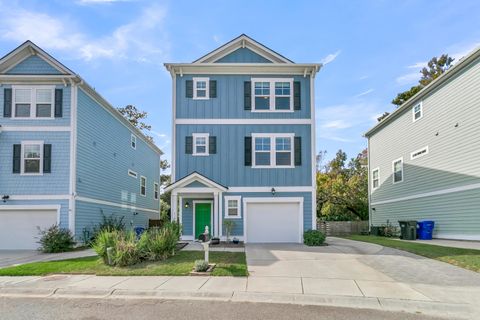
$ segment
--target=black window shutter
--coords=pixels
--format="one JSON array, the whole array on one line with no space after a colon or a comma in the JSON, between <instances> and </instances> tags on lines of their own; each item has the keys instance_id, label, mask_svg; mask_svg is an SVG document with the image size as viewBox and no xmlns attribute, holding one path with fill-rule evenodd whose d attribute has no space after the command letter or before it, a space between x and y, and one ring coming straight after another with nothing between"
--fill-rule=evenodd
<instances>
[{"instance_id":1,"label":"black window shutter","mask_svg":"<svg viewBox=\"0 0 480 320\"><path fill-rule=\"evenodd\" d=\"M55 117L57 118L61 118L63 115L63 89L55 89Z\"/></svg>"},{"instance_id":2,"label":"black window shutter","mask_svg":"<svg viewBox=\"0 0 480 320\"><path fill-rule=\"evenodd\" d=\"M188 154L193 154L193 137L191 136L186 136L185 139L185 153Z\"/></svg>"},{"instance_id":3,"label":"black window shutter","mask_svg":"<svg viewBox=\"0 0 480 320\"><path fill-rule=\"evenodd\" d=\"M210 80L209 83L209 94L210 98L216 98L217 96L217 81L215 80Z\"/></svg>"},{"instance_id":4,"label":"black window shutter","mask_svg":"<svg viewBox=\"0 0 480 320\"><path fill-rule=\"evenodd\" d=\"M4 117L8 118L12 116L12 89L10 88L5 88L4 91L4 104L3 117Z\"/></svg>"},{"instance_id":5,"label":"black window shutter","mask_svg":"<svg viewBox=\"0 0 480 320\"><path fill-rule=\"evenodd\" d=\"M21 163L21 145L19 144L14 144L13 147L13 168L12 172L15 173L20 173Z\"/></svg>"},{"instance_id":6,"label":"black window shutter","mask_svg":"<svg viewBox=\"0 0 480 320\"><path fill-rule=\"evenodd\" d=\"M193 80L186 80L186 98L193 98Z\"/></svg>"},{"instance_id":7,"label":"black window shutter","mask_svg":"<svg viewBox=\"0 0 480 320\"><path fill-rule=\"evenodd\" d=\"M245 147L244 145L245 153L245 159L244 157L245 166L251 166L252 164L252 137L245 137Z\"/></svg>"},{"instance_id":8,"label":"black window shutter","mask_svg":"<svg viewBox=\"0 0 480 320\"><path fill-rule=\"evenodd\" d=\"M302 148L301 143L301 137L294 137L294 164L295 166L299 166L302 164L302 160L301 149Z\"/></svg>"},{"instance_id":9,"label":"black window shutter","mask_svg":"<svg viewBox=\"0 0 480 320\"><path fill-rule=\"evenodd\" d=\"M299 81L294 81L294 110L301 110L301 82Z\"/></svg>"},{"instance_id":10,"label":"black window shutter","mask_svg":"<svg viewBox=\"0 0 480 320\"><path fill-rule=\"evenodd\" d=\"M245 81L244 84L244 110L251 110L251 82L249 81Z\"/></svg>"},{"instance_id":11,"label":"black window shutter","mask_svg":"<svg viewBox=\"0 0 480 320\"><path fill-rule=\"evenodd\" d=\"M216 154L217 152L217 145L216 140L217 142L216 136L210 136L209 139L209 154Z\"/></svg>"},{"instance_id":12,"label":"black window shutter","mask_svg":"<svg viewBox=\"0 0 480 320\"><path fill-rule=\"evenodd\" d=\"M52 149L52 145L50 144L44 144L43 157L43 173L51 173L51 161L52 153L51 155Z\"/></svg>"}]
</instances>

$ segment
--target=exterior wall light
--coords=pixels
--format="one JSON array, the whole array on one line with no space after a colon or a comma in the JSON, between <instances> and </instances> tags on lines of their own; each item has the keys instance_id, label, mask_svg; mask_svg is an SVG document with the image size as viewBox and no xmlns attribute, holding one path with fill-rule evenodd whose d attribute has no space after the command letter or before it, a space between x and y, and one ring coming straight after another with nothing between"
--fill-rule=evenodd
<instances>
[{"instance_id":1,"label":"exterior wall light","mask_svg":"<svg viewBox=\"0 0 480 320\"><path fill-rule=\"evenodd\" d=\"M190 205L188 201L186 201L184 206L185 208L189 208Z\"/></svg>"},{"instance_id":2,"label":"exterior wall light","mask_svg":"<svg viewBox=\"0 0 480 320\"><path fill-rule=\"evenodd\" d=\"M271 190L272 196L274 196L276 192L275 188L272 188Z\"/></svg>"}]
</instances>

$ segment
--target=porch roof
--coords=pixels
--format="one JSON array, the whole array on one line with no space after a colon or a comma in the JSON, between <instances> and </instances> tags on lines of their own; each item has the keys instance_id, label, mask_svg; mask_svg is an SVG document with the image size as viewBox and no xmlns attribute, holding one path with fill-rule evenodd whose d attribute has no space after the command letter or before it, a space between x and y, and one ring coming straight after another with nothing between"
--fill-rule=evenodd
<instances>
[{"instance_id":1,"label":"porch roof","mask_svg":"<svg viewBox=\"0 0 480 320\"><path fill-rule=\"evenodd\" d=\"M204 185L208 188L212 188L217 189L221 191L227 191L229 188L216 182L195 171L167 186L164 191L167 192L180 188L188 188L188 185L196 181ZM196 189L196 187L191 187L192 191Z\"/></svg>"}]
</instances>

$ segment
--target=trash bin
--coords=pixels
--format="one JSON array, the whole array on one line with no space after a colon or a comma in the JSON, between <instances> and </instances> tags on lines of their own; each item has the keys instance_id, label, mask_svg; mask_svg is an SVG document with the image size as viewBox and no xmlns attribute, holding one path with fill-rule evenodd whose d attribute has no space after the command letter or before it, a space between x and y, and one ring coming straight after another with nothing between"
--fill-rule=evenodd
<instances>
[{"instance_id":1,"label":"trash bin","mask_svg":"<svg viewBox=\"0 0 480 320\"><path fill-rule=\"evenodd\" d=\"M401 233L400 239L407 240L416 240L417 225L417 221L409 220L411 221L398 221L400 225Z\"/></svg>"},{"instance_id":2,"label":"trash bin","mask_svg":"<svg viewBox=\"0 0 480 320\"><path fill-rule=\"evenodd\" d=\"M380 234L380 227L376 226L371 226L370 229L370 235L379 236Z\"/></svg>"},{"instance_id":3,"label":"trash bin","mask_svg":"<svg viewBox=\"0 0 480 320\"><path fill-rule=\"evenodd\" d=\"M418 238L422 240L432 240L432 236L434 227L434 221L426 220L422 221L419 221L418 224Z\"/></svg>"},{"instance_id":4,"label":"trash bin","mask_svg":"<svg viewBox=\"0 0 480 320\"><path fill-rule=\"evenodd\" d=\"M139 237L144 233L146 229L145 228L140 226L136 226L135 228L134 226L134 231L136 235L137 238L141 238Z\"/></svg>"}]
</instances>

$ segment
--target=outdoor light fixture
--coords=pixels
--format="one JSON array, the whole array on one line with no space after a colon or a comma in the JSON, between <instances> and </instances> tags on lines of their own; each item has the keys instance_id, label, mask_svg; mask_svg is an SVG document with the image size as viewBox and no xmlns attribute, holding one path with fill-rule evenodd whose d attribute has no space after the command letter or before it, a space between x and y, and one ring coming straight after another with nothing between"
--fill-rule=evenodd
<instances>
[{"instance_id":1,"label":"outdoor light fixture","mask_svg":"<svg viewBox=\"0 0 480 320\"><path fill-rule=\"evenodd\" d=\"M9 199L9 195L6 195L2 196L2 199L5 204L8 199Z\"/></svg>"},{"instance_id":2,"label":"outdoor light fixture","mask_svg":"<svg viewBox=\"0 0 480 320\"><path fill-rule=\"evenodd\" d=\"M190 205L188 201L186 202L185 203L184 207L187 208L189 208Z\"/></svg>"},{"instance_id":3,"label":"outdoor light fixture","mask_svg":"<svg viewBox=\"0 0 480 320\"><path fill-rule=\"evenodd\" d=\"M276 192L275 188L272 188L271 191L272 195L274 196Z\"/></svg>"},{"instance_id":4,"label":"outdoor light fixture","mask_svg":"<svg viewBox=\"0 0 480 320\"><path fill-rule=\"evenodd\" d=\"M372 207L372 211L376 211L376 208Z\"/></svg>"}]
</instances>

